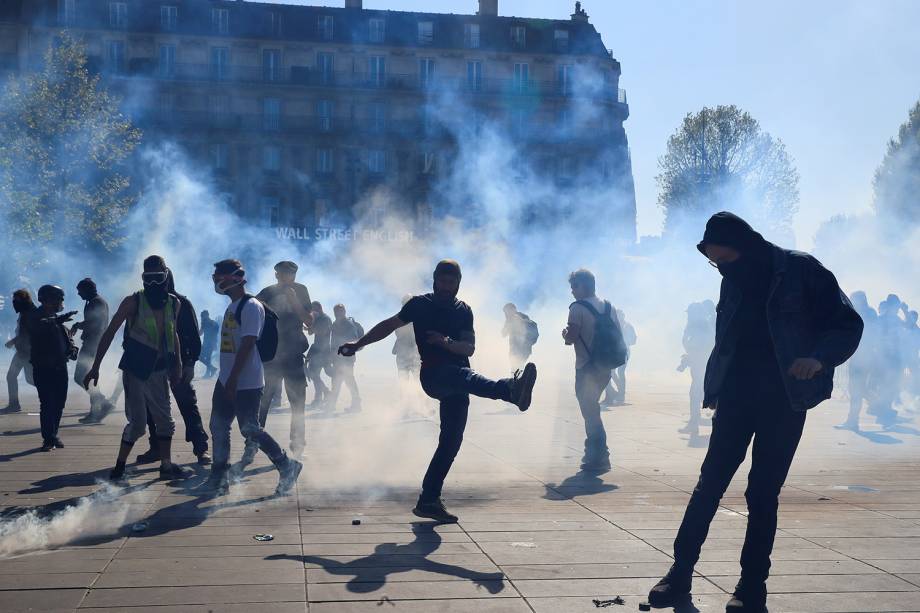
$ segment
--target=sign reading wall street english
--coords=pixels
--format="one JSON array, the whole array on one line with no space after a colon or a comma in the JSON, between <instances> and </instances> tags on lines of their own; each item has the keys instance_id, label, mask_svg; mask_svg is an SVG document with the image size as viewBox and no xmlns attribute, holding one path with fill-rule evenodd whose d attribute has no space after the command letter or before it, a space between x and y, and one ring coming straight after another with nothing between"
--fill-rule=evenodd
<instances>
[{"instance_id":1,"label":"sign reading wall street english","mask_svg":"<svg viewBox=\"0 0 920 613\"><path fill-rule=\"evenodd\" d=\"M410 230L356 229L350 228L305 227L275 227L277 238L282 240L301 241L355 241L410 242L415 240L414 232Z\"/></svg>"}]
</instances>

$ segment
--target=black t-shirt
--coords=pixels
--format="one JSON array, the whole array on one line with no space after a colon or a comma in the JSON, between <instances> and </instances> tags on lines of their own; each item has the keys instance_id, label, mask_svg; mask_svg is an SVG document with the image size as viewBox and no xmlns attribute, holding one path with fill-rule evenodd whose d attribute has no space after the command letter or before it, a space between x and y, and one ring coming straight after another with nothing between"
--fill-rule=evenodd
<instances>
[{"instance_id":1,"label":"black t-shirt","mask_svg":"<svg viewBox=\"0 0 920 613\"><path fill-rule=\"evenodd\" d=\"M279 284L275 284L265 288L255 296L258 300L273 310L278 317L278 353L284 355L302 354L308 349L308 341L303 329L303 323L292 307L286 295L287 287ZM298 282L291 285L294 290L299 302L305 311L310 312L311 308L311 301L309 293L306 287Z\"/></svg>"},{"instance_id":2,"label":"black t-shirt","mask_svg":"<svg viewBox=\"0 0 920 613\"><path fill-rule=\"evenodd\" d=\"M443 304L436 301L432 292L424 295L415 296L404 305L397 316L402 322L414 324L415 337L423 368L452 364L469 367L469 361L467 357L449 352L446 349L427 343L427 332L434 331L456 340L473 342L475 339L473 327L473 314L471 308L462 301L455 299L452 304Z\"/></svg>"}]
</instances>

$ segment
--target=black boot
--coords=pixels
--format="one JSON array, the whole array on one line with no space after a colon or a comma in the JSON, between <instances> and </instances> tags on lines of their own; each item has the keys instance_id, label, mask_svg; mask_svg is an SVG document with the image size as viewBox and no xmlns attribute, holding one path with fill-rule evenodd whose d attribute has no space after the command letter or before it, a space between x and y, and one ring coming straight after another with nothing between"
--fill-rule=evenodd
<instances>
[{"instance_id":1,"label":"black boot","mask_svg":"<svg viewBox=\"0 0 920 613\"><path fill-rule=\"evenodd\" d=\"M766 586L764 581L746 581L743 577L736 586L732 597L726 606L726 613L768 613L766 605L767 593Z\"/></svg>"},{"instance_id":2,"label":"black boot","mask_svg":"<svg viewBox=\"0 0 920 613\"><path fill-rule=\"evenodd\" d=\"M668 572L649 592L648 601L652 607L668 607L673 606L688 598L690 593L692 578L692 569L679 568L675 563Z\"/></svg>"},{"instance_id":3,"label":"black boot","mask_svg":"<svg viewBox=\"0 0 920 613\"><path fill-rule=\"evenodd\" d=\"M430 502L426 502L419 498L416 506L413 510L413 514L422 518L432 519L441 523L457 523L458 517L450 513L446 508L440 498Z\"/></svg>"}]
</instances>

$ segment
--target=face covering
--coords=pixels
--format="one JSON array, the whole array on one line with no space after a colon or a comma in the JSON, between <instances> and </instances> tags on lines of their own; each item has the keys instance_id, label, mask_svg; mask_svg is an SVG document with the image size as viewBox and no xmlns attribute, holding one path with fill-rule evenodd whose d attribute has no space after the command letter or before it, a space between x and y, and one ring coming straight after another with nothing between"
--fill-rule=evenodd
<instances>
[{"instance_id":1,"label":"face covering","mask_svg":"<svg viewBox=\"0 0 920 613\"><path fill-rule=\"evenodd\" d=\"M168 294L165 283L150 283L144 282L144 294L150 306L155 309L160 309L164 307L168 299Z\"/></svg>"},{"instance_id":2,"label":"face covering","mask_svg":"<svg viewBox=\"0 0 920 613\"><path fill-rule=\"evenodd\" d=\"M245 281L245 277L242 275L237 275L237 273L242 273L242 269L238 269L232 273L234 281L227 283L226 277L222 280L214 280L214 289L217 294L226 295L228 291L237 286L242 285Z\"/></svg>"}]
</instances>

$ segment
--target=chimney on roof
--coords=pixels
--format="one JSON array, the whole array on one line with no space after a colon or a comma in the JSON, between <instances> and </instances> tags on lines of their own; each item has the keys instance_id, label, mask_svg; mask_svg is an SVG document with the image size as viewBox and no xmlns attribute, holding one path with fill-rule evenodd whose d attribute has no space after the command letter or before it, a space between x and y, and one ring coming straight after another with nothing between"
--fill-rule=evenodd
<instances>
[{"instance_id":1,"label":"chimney on roof","mask_svg":"<svg viewBox=\"0 0 920 613\"><path fill-rule=\"evenodd\" d=\"M345 0L345 8L354 9L363 9L363 0Z\"/></svg>"},{"instance_id":2,"label":"chimney on roof","mask_svg":"<svg viewBox=\"0 0 920 613\"><path fill-rule=\"evenodd\" d=\"M498 16L498 0L479 0L479 10L477 14L481 16Z\"/></svg>"},{"instance_id":3,"label":"chimney on roof","mask_svg":"<svg viewBox=\"0 0 920 613\"><path fill-rule=\"evenodd\" d=\"M582 7L580 1L575 1L575 12L571 16L572 21L588 22L589 18L588 14L586 12Z\"/></svg>"}]
</instances>

